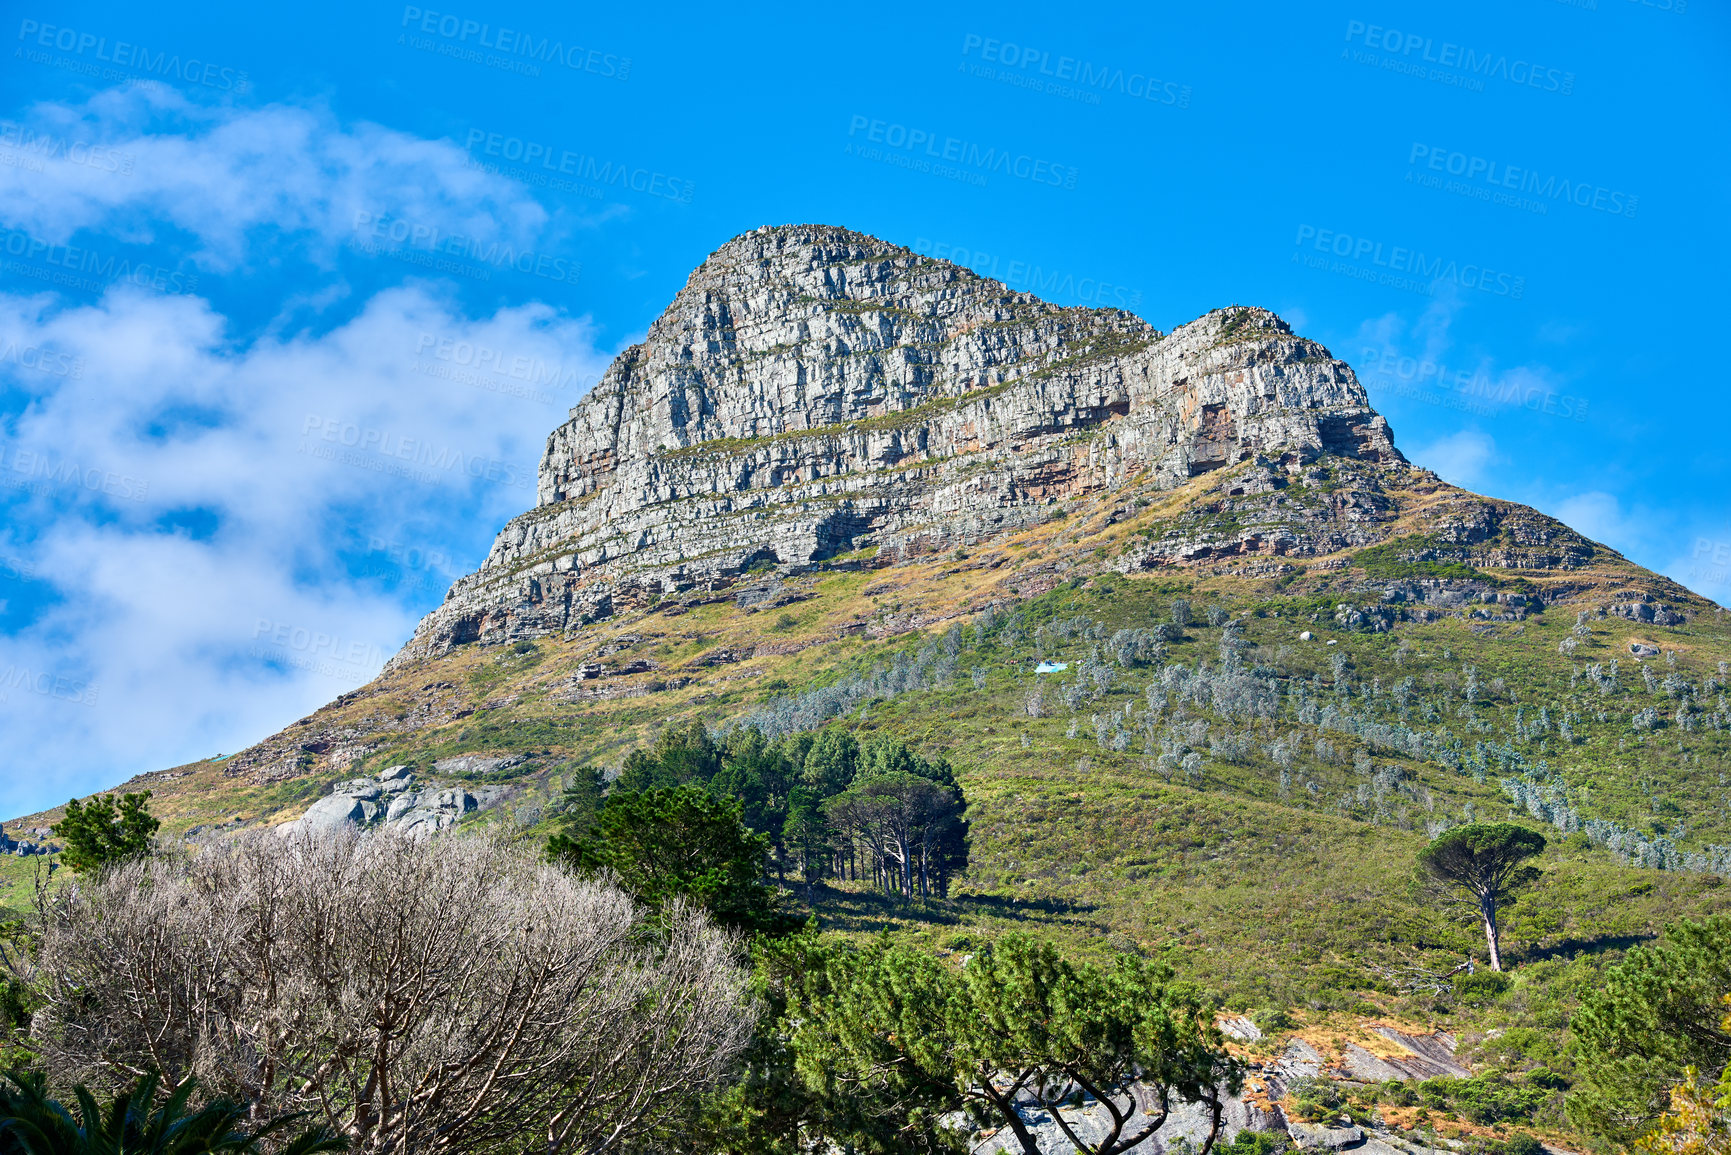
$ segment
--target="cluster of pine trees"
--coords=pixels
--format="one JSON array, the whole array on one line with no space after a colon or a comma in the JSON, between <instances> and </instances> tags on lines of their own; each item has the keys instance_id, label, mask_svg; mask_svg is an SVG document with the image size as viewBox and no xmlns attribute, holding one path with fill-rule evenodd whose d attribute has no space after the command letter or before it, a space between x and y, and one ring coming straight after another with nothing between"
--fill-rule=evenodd
<instances>
[{"instance_id":1,"label":"cluster of pine trees","mask_svg":"<svg viewBox=\"0 0 1731 1155\"><path fill-rule=\"evenodd\" d=\"M876 736L862 743L840 725L771 738L752 725L715 735L699 722L665 729L654 744L631 752L613 781L590 766L568 774L559 804L562 833L555 837L554 854L620 869L618 844L661 814L680 819L670 825L692 830L709 814L720 831L733 822L749 834L733 857L755 858L764 877L772 873L783 886L793 874L809 890L824 879L869 880L882 892L904 898L946 897L951 879L967 864L965 798L947 759L926 757L895 736ZM673 849L661 846L654 855L665 860Z\"/></svg>"}]
</instances>

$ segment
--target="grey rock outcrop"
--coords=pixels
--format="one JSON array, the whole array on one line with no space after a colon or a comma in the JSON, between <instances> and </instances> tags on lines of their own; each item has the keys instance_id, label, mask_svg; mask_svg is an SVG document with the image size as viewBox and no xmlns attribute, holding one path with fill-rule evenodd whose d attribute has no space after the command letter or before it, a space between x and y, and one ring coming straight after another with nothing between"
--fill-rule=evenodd
<instances>
[{"instance_id":1,"label":"grey rock outcrop","mask_svg":"<svg viewBox=\"0 0 1731 1155\"><path fill-rule=\"evenodd\" d=\"M300 818L284 824L283 830L329 831L349 825L365 828L376 826L414 837L424 837L455 825L468 814L493 807L512 793L507 786L481 786L472 791L464 787L420 783L409 766L392 766L373 778L354 779L336 784L330 794L314 802ZM450 760L469 768L475 763L459 758ZM499 763L501 759L478 759L483 763Z\"/></svg>"},{"instance_id":2,"label":"grey rock outcrop","mask_svg":"<svg viewBox=\"0 0 1731 1155\"><path fill-rule=\"evenodd\" d=\"M59 845L25 839L12 839L5 831L4 827L0 825L0 854L20 856L46 855L55 853L60 849Z\"/></svg>"},{"instance_id":3,"label":"grey rock outcrop","mask_svg":"<svg viewBox=\"0 0 1731 1155\"><path fill-rule=\"evenodd\" d=\"M1325 1124L1290 1121L1286 1128L1288 1135L1299 1149L1320 1150L1338 1150L1362 1144L1365 1139L1365 1132L1358 1126L1333 1126Z\"/></svg>"},{"instance_id":4,"label":"grey rock outcrop","mask_svg":"<svg viewBox=\"0 0 1731 1155\"><path fill-rule=\"evenodd\" d=\"M1371 464L1404 462L1350 367L1264 309L1229 307L1166 334L1119 310L1062 307L863 234L826 226L789 226L750 232L727 243L699 267L641 344L626 350L550 438L540 465L537 506L504 527L480 571L458 581L393 663L436 655L462 643L535 637L610 615L617 606L685 590L719 588L758 568L793 570L871 546L879 563L958 545L1048 518L1055 501L1145 477L1166 488L1215 469L1255 460L1265 472L1301 471L1326 453ZM1311 548L1297 542L1256 544L1272 552Z\"/></svg>"}]
</instances>

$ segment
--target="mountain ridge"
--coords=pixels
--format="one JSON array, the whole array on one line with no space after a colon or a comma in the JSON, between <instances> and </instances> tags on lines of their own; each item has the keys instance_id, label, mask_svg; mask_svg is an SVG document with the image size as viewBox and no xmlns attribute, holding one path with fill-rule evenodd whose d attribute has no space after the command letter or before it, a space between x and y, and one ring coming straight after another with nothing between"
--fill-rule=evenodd
<instances>
[{"instance_id":1,"label":"mountain ridge","mask_svg":"<svg viewBox=\"0 0 1731 1155\"><path fill-rule=\"evenodd\" d=\"M641 343L625 351L549 439L539 470L538 505L505 526L480 571L460 580L395 660L414 660L469 641L531 638L607 616L615 600L630 604L736 578L755 564L794 569L869 545L893 556L954 547L1033 520L1064 496L1112 487L1145 470L1163 486L1269 451L1277 468L1297 468L1327 452L1389 463L1405 463L1351 368L1265 310L1236 307L1215 311L1167 335L1119 310L1057 307L956 266L852 232L823 226L784 226L735 237L703 262Z\"/></svg>"}]
</instances>

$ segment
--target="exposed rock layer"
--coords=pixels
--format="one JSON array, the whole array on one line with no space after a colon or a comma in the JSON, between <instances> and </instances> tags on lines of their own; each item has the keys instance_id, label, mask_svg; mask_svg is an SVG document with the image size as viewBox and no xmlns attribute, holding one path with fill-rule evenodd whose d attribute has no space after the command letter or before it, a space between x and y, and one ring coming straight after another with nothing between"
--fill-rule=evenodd
<instances>
[{"instance_id":1,"label":"exposed rock layer","mask_svg":"<svg viewBox=\"0 0 1731 1155\"><path fill-rule=\"evenodd\" d=\"M396 660L431 656L468 641L533 637L608 615L615 604L725 583L754 568L793 570L870 546L881 561L956 545L1042 519L1058 499L1144 477L1170 487L1201 473L1255 459L1271 474L1300 471L1326 453L1374 464L1403 461L1351 368L1265 310L1229 307L1164 335L1124 311L1054 306L948 263L836 227L794 226L759 230L731 240L700 266L642 343L627 350L549 439L539 472L538 506L505 526L480 571L459 581ZM1314 552L1317 543L1295 540L1273 551Z\"/></svg>"}]
</instances>

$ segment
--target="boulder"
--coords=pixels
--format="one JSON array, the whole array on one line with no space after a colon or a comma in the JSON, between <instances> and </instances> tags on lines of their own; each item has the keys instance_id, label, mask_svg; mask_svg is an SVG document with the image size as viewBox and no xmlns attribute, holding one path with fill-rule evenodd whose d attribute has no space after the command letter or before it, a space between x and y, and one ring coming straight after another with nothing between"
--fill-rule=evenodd
<instances>
[{"instance_id":1,"label":"boulder","mask_svg":"<svg viewBox=\"0 0 1731 1155\"><path fill-rule=\"evenodd\" d=\"M365 811L361 800L352 796L341 794L333 794L317 800L297 822L300 829L318 832L335 830L347 823L360 824L370 820Z\"/></svg>"},{"instance_id":2,"label":"boulder","mask_svg":"<svg viewBox=\"0 0 1731 1155\"><path fill-rule=\"evenodd\" d=\"M1355 1125L1345 1126L1289 1121L1287 1125L1287 1134L1300 1150L1337 1150L1363 1143L1366 1137L1363 1129Z\"/></svg>"},{"instance_id":3,"label":"boulder","mask_svg":"<svg viewBox=\"0 0 1731 1155\"><path fill-rule=\"evenodd\" d=\"M386 768L377 775L379 782L384 783L398 781L405 781L413 775L413 767L406 764L400 764Z\"/></svg>"},{"instance_id":4,"label":"boulder","mask_svg":"<svg viewBox=\"0 0 1731 1155\"><path fill-rule=\"evenodd\" d=\"M428 837L455 824L457 820L455 815L448 812L425 808L414 808L401 815L392 825L392 829L410 838L423 838Z\"/></svg>"}]
</instances>

